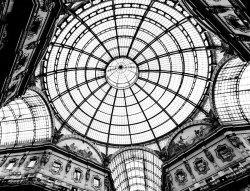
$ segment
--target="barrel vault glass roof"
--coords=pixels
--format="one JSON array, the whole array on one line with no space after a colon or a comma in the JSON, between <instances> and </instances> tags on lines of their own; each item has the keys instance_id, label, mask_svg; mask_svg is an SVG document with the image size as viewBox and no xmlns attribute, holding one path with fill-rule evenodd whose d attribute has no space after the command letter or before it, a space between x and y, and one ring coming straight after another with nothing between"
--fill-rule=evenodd
<instances>
[{"instance_id":1,"label":"barrel vault glass roof","mask_svg":"<svg viewBox=\"0 0 250 191\"><path fill-rule=\"evenodd\" d=\"M66 127L92 140L110 145L129 145L156 141L172 130L179 126L189 118L198 110L206 114L199 104L204 100L210 78L210 71L211 53L208 49L209 45L205 33L192 17L179 5L171 1L157 0L107 0L105 1L92 1L92 3L80 3L65 7L66 16L59 22L53 38L45 56L44 69L43 68L45 89L54 110L61 122L61 128Z\"/></svg>"}]
</instances>

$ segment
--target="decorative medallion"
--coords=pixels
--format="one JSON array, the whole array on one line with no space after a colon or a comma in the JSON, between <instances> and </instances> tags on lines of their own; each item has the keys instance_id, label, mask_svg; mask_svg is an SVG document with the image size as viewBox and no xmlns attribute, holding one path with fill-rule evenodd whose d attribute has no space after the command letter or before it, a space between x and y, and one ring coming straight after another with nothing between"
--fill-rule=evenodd
<instances>
[{"instance_id":1,"label":"decorative medallion","mask_svg":"<svg viewBox=\"0 0 250 191\"><path fill-rule=\"evenodd\" d=\"M225 144L221 145L218 145L216 149L215 150L217 157L223 161L221 162L228 162L232 161L235 156L236 156L233 151L233 149Z\"/></svg>"},{"instance_id":2,"label":"decorative medallion","mask_svg":"<svg viewBox=\"0 0 250 191\"><path fill-rule=\"evenodd\" d=\"M50 165L50 170L49 170L52 174L56 175L57 173L59 175L63 169L63 167L62 162L58 159L56 160L54 160Z\"/></svg>"},{"instance_id":3,"label":"decorative medallion","mask_svg":"<svg viewBox=\"0 0 250 191\"><path fill-rule=\"evenodd\" d=\"M175 173L175 179L179 184L180 185L185 185L185 184L187 181L187 174L182 170L184 169L177 169Z\"/></svg>"},{"instance_id":4,"label":"decorative medallion","mask_svg":"<svg viewBox=\"0 0 250 191\"><path fill-rule=\"evenodd\" d=\"M196 158L194 162L194 169L200 174L206 174L210 169L208 165L208 162L201 157L202 158Z\"/></svg>"}]
</instances>

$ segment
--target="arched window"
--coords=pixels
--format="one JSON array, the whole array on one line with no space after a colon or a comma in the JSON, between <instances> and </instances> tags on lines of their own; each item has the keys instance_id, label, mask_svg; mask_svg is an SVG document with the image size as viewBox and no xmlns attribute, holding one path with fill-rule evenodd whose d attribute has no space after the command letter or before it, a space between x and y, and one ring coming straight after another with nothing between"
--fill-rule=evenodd
<instances>
[{"instance_id":1,"label":"arched window","mask_svg":"<svg viewBox=\"0 0 250 191\"><path fill-rule=\"evenodd\" d=\"M248 62L243 62L238 58L236 59L232 59L222 66L214 83L215 83L213 91L213 99L218 116L223 124L230 123L249 123L250 117L250 66Z\"/></svg>"},{"instance_id":2,"label":"arched window","mask_svg":"<svg viewBox=\"0 0 250 191\"><path fill-rule=\"evenodd\" d=\"M0 145L4 145L17 144L31 142L43 141L50 140L52 131L52 121L50 113L48 108L45 102L41 96L36 92L32 90L28 90L21 98L16 99L8 104L4 107L0 109Z\"/></svg>"},{"instance_id":3,"label":"arched window","mask_svg":"<svg viewBox=\"0 0 250 191\"><path fill-rule=\"evenodd\" d=\"M112 159L109 167L110 167L115 186L118 191L127 190L131 191L142 190L151 190L156 191L161 190L161 174L162 176L161 168L162 162L153 151L140 147L131 147L122 150L115 153Z\"/></svg>"}]
</instances>

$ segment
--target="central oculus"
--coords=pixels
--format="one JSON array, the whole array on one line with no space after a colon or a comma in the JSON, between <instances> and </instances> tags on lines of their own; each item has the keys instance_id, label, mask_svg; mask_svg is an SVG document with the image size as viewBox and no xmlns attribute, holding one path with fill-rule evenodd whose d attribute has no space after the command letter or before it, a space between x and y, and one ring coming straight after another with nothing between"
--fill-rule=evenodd
<instances>
[{"instance_id":1,"label":"central oculus","mask_svg":"<svg viewBox=\"0 0 250 191\"><path fill-rule=\"evenodd\" d=\"M130 87L137 81L138 77L138 69L136 64L131 60L127 58L118 58L109 63L108 67L106 69L106 79L109 84L113 87L117 89L126 89Z\"/></svg>"}]
</instances>

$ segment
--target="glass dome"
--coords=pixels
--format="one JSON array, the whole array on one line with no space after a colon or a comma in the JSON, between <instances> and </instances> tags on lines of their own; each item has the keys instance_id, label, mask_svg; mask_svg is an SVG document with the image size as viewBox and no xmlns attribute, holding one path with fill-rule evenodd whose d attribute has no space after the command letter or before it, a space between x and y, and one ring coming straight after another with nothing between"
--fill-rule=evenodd
<instances>
[{"instance_id":1,"label":"glass dome","mask_svg":"<svg viewBox=\"0 0 250 191\"><path fill-rule=\"evenodd\" d=\"M171 1L155 0L109 0L107 1L92 1L92 3L78 3L71 7L66 7L66 15L59 23L45 57L44 68L44 82L46 93L57 115L61 121L61 128L66 127L82 135L98 142L113 145L130 145L155 141L182 124L198 110L207 113L199 106L204 100L210 78L211 51L207 49L208 43L205 33L192 17L178 5Z\"/></svg>"}]
</instances>

